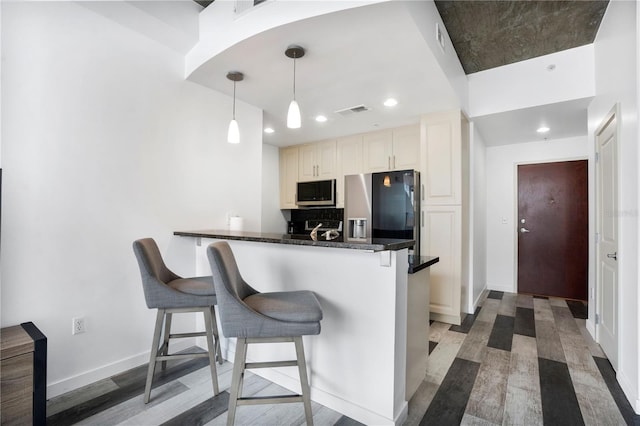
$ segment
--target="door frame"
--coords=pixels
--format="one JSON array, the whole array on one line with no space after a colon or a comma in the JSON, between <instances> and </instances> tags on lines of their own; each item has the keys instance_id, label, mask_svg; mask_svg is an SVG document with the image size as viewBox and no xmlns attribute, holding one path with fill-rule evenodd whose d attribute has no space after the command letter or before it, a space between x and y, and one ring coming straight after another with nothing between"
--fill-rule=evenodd
<instances>
[{"instance_id":1,"label":"door frame","mask_svg":"<svg viewBox=\"0 0 640 426\"><path fill-rule=\"evenodd\" d=\"M603 131L611 120L615 119L614 133L617 142L616 161L616 167L619 159L619 141L621 121L620 112L620 104L616 103L602 119L593 133L594 151L599 154L597 138ZM594 302L594 315L601 316L601 298L602 294L601 287L602 283L599 277L600 253L599 254L598 244L595 244L595 274L593 288L591 298ZM616 329L618 330L616 344L617 359L615 362L619 369L621 353L621 342L619 332L622 322L622 318L620 306L621 296L621 288L619 280L616 296L616 304L617 308L616 317ZM596 228L593 233L598 231L600 204L598 167L596 166L594 171L596 198L596 202L594 211ZM589 318L591 322L587 321L587 328L596 342L600 343L600 325L596 323L595 318ZM619 190L619 186L620 179L618 166L615 172L617 176L618 187L615 189ZM619 191L615 208L619 212L620 205ZM620 234L618 225L616 230L618 243ZM621 267L619 261L618 266L618 281Z\"/></svg>"},{"instance_id":2,"label":"door frame","mask_svg":"<svg viewBox=\"0 0 640 426\"><path fill-rule=\"evenodd\" d=\"M570 157L526 161L514 162L513 168L514 190L513 216L514 222L512 227L513 233L513 239L514 255L513 262L514 266L513 277L513 292L518 294L518 258L519 254L518 247L519 232L518 211L518 166L522 165L541 164L587 160L587 180L589 200L588 205L588 229L589 235L592 235L593 218L592 215L592 207L595 206L592 194L592 189L591 170L592 164L589 160L589 156L574 156ZM589 237L587 265L592 257L593 251L595 248L593 239ZM587 290L589 290L591 279L591 271L589 270L588 275Z\"/></svg>"}]
</instances>

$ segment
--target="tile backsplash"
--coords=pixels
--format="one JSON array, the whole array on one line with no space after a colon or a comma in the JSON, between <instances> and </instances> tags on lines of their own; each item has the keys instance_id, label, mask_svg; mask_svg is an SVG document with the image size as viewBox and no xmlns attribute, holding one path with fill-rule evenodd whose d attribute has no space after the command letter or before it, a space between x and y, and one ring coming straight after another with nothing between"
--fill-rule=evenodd
<instances>
[{"instance_id":1,"label":"tile backsplash","mask_svg":"<svg viewBox=\"0 0 640 426\"><path fill-rule=\"evenodd\" d=\"M311 208L307 209L297 209L291 210L291 222L303 222L307 220L343 220L344 213L344 209L340 208Z\"/></svg>"}]
</instances>

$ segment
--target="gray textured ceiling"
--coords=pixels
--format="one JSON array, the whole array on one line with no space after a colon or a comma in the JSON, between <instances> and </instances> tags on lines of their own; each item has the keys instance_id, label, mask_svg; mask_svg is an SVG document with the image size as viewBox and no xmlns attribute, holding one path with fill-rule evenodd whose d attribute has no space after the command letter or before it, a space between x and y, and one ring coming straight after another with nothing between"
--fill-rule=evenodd
<instances>
[{"instance_id":1,"label":"gray textured ceiling","mask_svg":"<svg viewBox=\"0 0 640 426\"><path fill-rule=\"evenodd\" d=\"M560 1L548 0L544 1L524 0L517 1L451 0L436 0L435 2L464 70L468 74L592 43L608 4L608 0L592 1L588 0Z\"/></svg>"}]
</instances>

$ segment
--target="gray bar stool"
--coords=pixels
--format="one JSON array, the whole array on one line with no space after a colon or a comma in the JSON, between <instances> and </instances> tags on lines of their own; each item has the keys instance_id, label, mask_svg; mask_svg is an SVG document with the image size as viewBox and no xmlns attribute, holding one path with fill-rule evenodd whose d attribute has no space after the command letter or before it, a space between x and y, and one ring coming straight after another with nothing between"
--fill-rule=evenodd
<instances>
[{"instance_id":1,"label":"gray bar stool","mask_svg":"<svg viewBox=\"0 0 640 426\"><path fill-rule=\"evenodd\" d=\"M303 402L307 425L313 425L308 382L302 335L319 335L322 310L316 296L310 291L299 291L259 293L243 280L228 242L221 241L209 245L207 252L213 275L213 279L218 299L218 307L223 335L227 337L237 337L237 341L230 394L227 425L233 425L237 406L246 405ZM301 385L301 395L288 395L268 397L242 397L242 388L245 369L278 367L298 366ZM275 342L294 342L298 360L246 363L247 345L253 343L272 343Z\"/></svg>"},{"instance_id":2,"label":"gray bar stool","mask_svg":"<svg viewBox=\"0 0 640 426\"><path fill-rule=\"evenodd\" d=\"M146 382L144 398L145 403L149 402L152 383L156 362L162 362L162 369L166 369L166 361L173 359L198 358L208 357L210 366L214 395L219 393L215 360L216 354L221 365L223 361L220 348L214 307L217 303L217 299L211 276L188 278L183 278L177 275L167 268L162 258L156 243L151 237L134 241L133 247L140 269L146 303L149 309L158 309ZM172 317L173 313L191 313L194 312L203 312L206 332L180 333L170 334ZM169 339L198 337L206 336L208 348L207 353L197 353L169 354ZM161 332L163 334L162 345L160 341Z\"/></svg>"}]
</instances>

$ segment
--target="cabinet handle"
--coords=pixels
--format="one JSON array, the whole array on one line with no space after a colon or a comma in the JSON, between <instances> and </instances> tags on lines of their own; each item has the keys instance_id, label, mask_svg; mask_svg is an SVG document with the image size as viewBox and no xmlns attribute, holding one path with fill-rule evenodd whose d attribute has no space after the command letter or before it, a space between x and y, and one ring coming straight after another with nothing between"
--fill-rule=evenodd
<instances>
[{"instance_id":1,"label":"cabinet handle","mask_svg":"<svg viewBox=\"0 0 640 426\"><path fill-rule=\"evenodd\" d=\"M393 157L393 169L397 168L396 167L396 163L395 154Z\"/></svg>"},{"instance_id":2,"label":"cabinet handle","mask_svg":"<svg viewBox=\"0 0 640 426\"><path fill-rule=\"evenodd\" d=\"M391 158L392 157L388 156L388 169L391 169Z\"/></svg>"}]
</instances>

